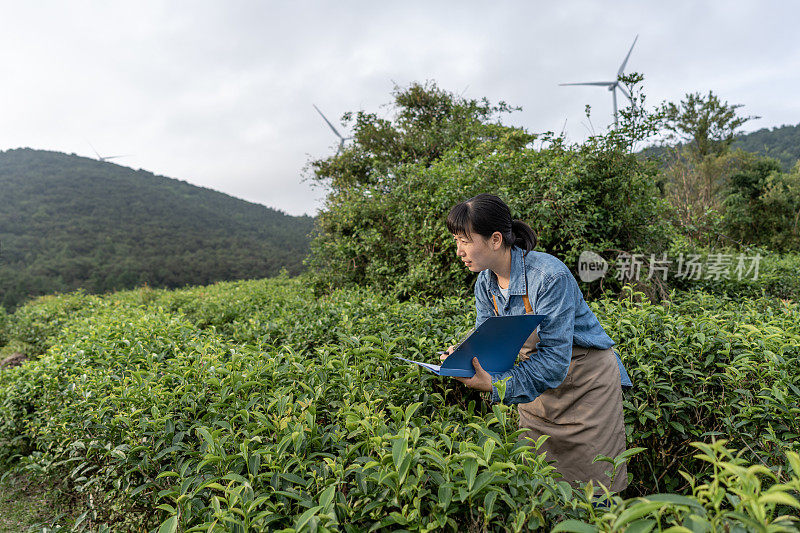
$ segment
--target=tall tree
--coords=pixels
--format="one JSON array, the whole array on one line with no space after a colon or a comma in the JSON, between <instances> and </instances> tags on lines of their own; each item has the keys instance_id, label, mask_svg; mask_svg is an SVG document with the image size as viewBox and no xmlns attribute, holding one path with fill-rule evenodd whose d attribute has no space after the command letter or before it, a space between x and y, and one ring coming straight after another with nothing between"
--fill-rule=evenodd
<instances>
[{"instance_id":1,"label":"tall tree","mask_svg":"<svg viewBox=\"0 0 800 533\"><path fill-rule=\"evenodd\" d=\"M342 117L345 124L353 123L353 142L337 155L310 162L311 179L329 187L333 193L360 185L376 185L389 178L394 167L410 163L428 166L441 157L444 152L458 145L471 146L501 136L518 145L524 145L536 138L519 129L501 125L499 117L516 109L502 102L492 106L486 98L479 100L463 98L441 89L433 81L425 84L415 83L404 89L395 86L392 96L395 115L391 118L383 118L374 113L363 112L347 113Z\"/></svg>"},{"instance_id":2,"label":"tall tree","mask_svg":"<svg viewBox=\"0 0 800 533\"><path fill-rule=\"evenodd\" d=\"M685 142L688 149L699 159L709 155L720 155L725 152L733 141L738 129L747 122L761 117L753 116L740 116L736 110L744 106L740 104L731 105L721 99L711 91L705 96L700 93L689 93L677 104L672 102L665 104L665 128L670 132L673 138Z\"/></svg>"},{"instance_id":3,"label":"tall tree","mask_svg":"<svg viewBox=\"0 0 800 533\"><path fill-rule=\"evenodd\" d=\"M730 146L742 125L758 117L740 115L741 104L729 104L710 91L706 95L695 93L688 94L678 103L670 102L662 106L663 126L674 145L662 175L666 196L675 208L678 225L684 228L686 234L704 245L716 244L716 240L725 236L720 236L717 228L731 176L750 163L749 159L739 150L731 151Z\"/></svg>"}]
</instances>

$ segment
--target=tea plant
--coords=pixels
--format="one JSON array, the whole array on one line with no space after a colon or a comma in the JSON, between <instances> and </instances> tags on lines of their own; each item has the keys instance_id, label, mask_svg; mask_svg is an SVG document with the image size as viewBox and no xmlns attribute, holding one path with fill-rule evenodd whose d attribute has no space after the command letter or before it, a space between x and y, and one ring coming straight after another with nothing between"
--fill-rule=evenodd
<instances>
[{"instance_id":1,"label":"tea plant","mask_svg":"<svg viewBox=\"0 0 800 533\"><path fill-rule=\"evenodd\" d=\"M797 487L798 384L797 358L800 335L796 304L767 299L736 301L701 293L675 294L667 306L634 298L593 302L594 310L615 341L636 386L624 396L629 448L646 448L629 459L633 482L625 495L613 497L606 512L592 506L592 488L573 490L535 450L540 443L520 442L515 408L488 404L485 398L455 382L395 361L396 354L423 360L468 330L475 319L471 301L459 298L399 302L363 289L340 291L316 299L302 280L279 278L170 291L144 289L97 297L78 294L46 298L26 305L9 317L12 332L46 351L23 366L0 372L0 458L5 466L63 479L82 498L87 511L76 528L179 531L346 530L393 529L416 530L605 530L683 527L700 531L761 525L776 530L791 528ZM739 453L717 443L690 445L694 441L710 442L724 436Z\"/></svg>"},{"instance_id":2,"label":"tea plant","mask_svg":"<svg viewBox=\"0 0 800 533\"><path fill-rule=\"evenodd\" d=\"M699 451L695 456L713 468L713 475L701 478L684 472L680 472L692 488L687 496L675 494L654 494L625 501L617 497L607 510L600 512L593 508L587 508L591 518L585 521L570 519L559 523L552 531L594 532L599 531L665 531L686 532L729 531L764 531L781 532L798 531L800 527L798 493L800 489L800 454L788 452L786 458L786 472L775 473L760 465L749 466L735 451L726 448L724 440L707 444L696 442L691 445ZM782 477L788 478L784 484L778 480Z\"/></svg>"}]
</instances>

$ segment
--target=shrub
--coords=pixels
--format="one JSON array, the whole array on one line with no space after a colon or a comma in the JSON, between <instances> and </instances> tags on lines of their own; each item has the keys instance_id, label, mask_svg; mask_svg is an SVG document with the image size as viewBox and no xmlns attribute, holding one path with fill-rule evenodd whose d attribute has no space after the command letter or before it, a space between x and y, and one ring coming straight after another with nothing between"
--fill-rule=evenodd
<instances>
[{"instance_id":1,"label":"shrub","mask_svg":"<svg viewBox=\"0 0 800 533\"><path fill-rule=\"evenodd\" d=\"M800 300L800 279L796 274L800 269L800 253L780 253L769 252L762 249L751 249L747 250L721 247L709 248L692 248L674 245L670 254L674 261L681 253L687 261L693 258L699 264L710 265L715 262L728 261L728 275L715 279L704 270L699 276L679 278L671 277L670 286L679 290L697 290L733 298L752 298L771 297L796 301ZM741 276L736 272L741 260Z\"/></svg>"},{"instance_id":2,"label":"shrub","mask_svg":"<svg viewBox=\"0 0 800 533\"><path fill-rule=\"evenodd\" d=\"M787 173L781 172L780 162L774 159L751 157L749 164L731 178L725 203L724 221L726 232L734 238L747 244L767 247L777 251L800 250L800 163Z\"/></svg>"},{"instance_id":3,"label":"shrub","mask_svg":"<svg viewBox=\"0 0 800 533\"><path fill-rule=\"evenodd\" d=\"M434 95L442 103L434 121L430 112L414 113L416 100L405 98L410 93L427 95L418 86L395 96L396 122L360 116L355 129L354 143L338 155L312 163L314 178L330 187L325 208L318 217L319 234L313 242L310 261L317 288L328 292L337 287L365 286L405 298L415 295L440 296L462 293L469 288L470 276L455 259L452 241L443 221L452 205L482 192L493 192L505 199L515 217L527 221L539 234L539 248L573 265L583 250L611 253L621 250L656 250L665 249L668 235L663 222L664 205L657 198L655 167L639 161L629 150L631 141L624 129L577 146L567 146L562 139L546 135L541 138L491 120L490 107L480 107L482 114L473 110L477 104L437 90ZM382 132L380 138L405 138L398 153L377 150L376 127ZM407 148L409 142L420 138L438 140L434 148L415 158L416 151ZM448 124L461 124L465 114L470 116L468 128L448 128ZM443 141L439 129L449 132Z\"/></svg>"}]
</instances>

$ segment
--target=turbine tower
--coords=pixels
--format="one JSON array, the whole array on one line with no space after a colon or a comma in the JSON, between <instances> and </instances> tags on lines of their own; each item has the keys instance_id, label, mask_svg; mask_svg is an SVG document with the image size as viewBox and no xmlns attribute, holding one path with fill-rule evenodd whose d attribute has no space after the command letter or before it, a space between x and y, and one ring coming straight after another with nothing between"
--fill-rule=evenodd
<instances>
[{"instance_id":1,"label":"turbine tower","mask_svg":"<svg viewBox=\"0 0 800 533\"><path fill-rule=\"evenodd\" d=\"M637 34L629 51L621 65L617 73L616 79L613 81L593 82L569 83L558 84L561 86L582 85L603 86L608 87L608 90L612 92L613 99L614 119L615 127L618 126L618 115L616 90L618 89L632 102L633 102L631 97L624 87L619 84L619 77L622 75L629 58L638 38L638 34Z\"/></svg>"},{"instance_id":2,"label":"turbine tower","mask_svg":"<svg viewBox=\"0 0 800 533\"><path fill-rule=\"evenodd\" d=\"M348 137L343 137L333 125L325 116L316 105L312 104L313 106L334 133L340 140L339 147L337 151L337 155L343 150L345 141L353 138L352 136Z\"/></svg>"}]
</instances>

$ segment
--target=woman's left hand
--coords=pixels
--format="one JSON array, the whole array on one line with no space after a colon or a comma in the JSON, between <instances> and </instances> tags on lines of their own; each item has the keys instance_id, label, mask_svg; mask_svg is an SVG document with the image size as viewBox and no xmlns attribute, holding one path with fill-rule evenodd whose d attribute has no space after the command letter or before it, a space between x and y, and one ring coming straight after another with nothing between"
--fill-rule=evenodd
<instances>
[{"instance_id":1,"label":"woman's left hand","mask_svg":"<svg viewBox=\"0 0 800 533\"><path fill-rule=\"evenodd\" d=\"M491 377L481 366L476 356L472 360L473 367L475 370L475 374L472 378L458 377L455 378L468 387L487 392L492 392L492 384Z\"/></svg>"}]
</instances>

